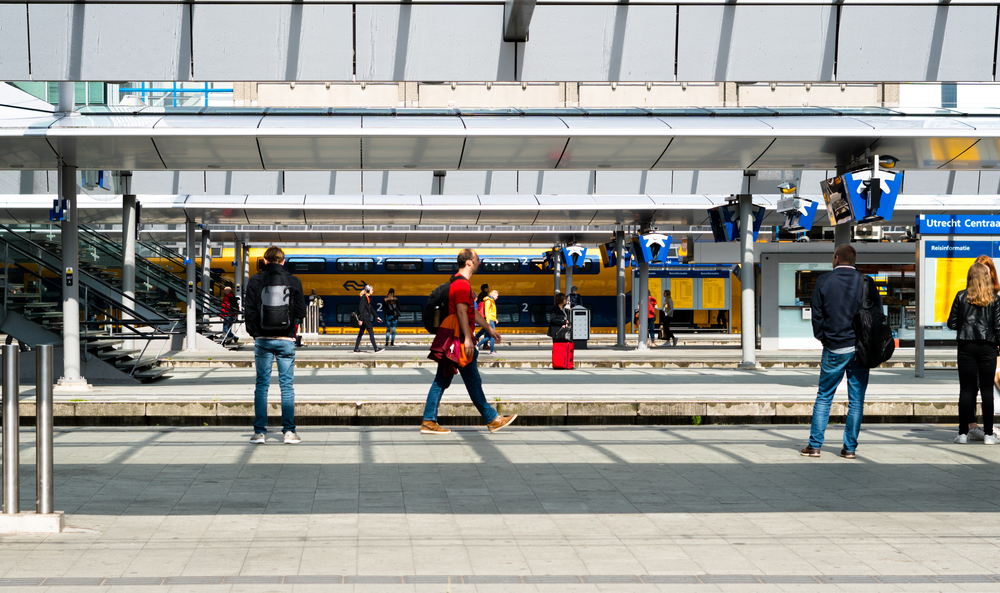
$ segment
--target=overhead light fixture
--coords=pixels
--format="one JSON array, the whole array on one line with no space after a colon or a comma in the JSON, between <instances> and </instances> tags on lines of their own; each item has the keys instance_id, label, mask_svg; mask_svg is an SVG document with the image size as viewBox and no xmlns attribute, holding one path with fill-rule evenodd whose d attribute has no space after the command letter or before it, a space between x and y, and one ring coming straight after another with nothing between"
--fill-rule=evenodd
<instances>
[{"instance_id":1,"label":"overhead light fixture","mask_svg":"<svg viewBox=\"0 0 1000 593\"><path fill-rule=\"evenodd\" d=\"M997 166L992 164L990 165L982 165L981 168L984 169L992 169L996 167Z\"/></svg>"},{"instance_id":2,"label":"overhead light fixture","mask_svg":"<svg viewBox=\"0 0 1000 593\"><path fill-rule=\"evenodd\" d=\"M206 168L213 169L220 169L220 165L214 164L210 164L206 166L208 167Z\"/></svg>"},{"instance_id":3,"label":"overhead light fixture","mask_svg":"<svg viewBox=\"0 0 1000 593\"><path fill-rule=\"evenodd\" d=\"M879 164L881 168L887 169L891 169L895 167L900 160L892 156L884 155L879 155Z\"/></svg>"},{"instance_id":4,"label":"overhead light fixture","mask_svg":"<svg viewBox=\"0 0 1000 593\"><path fill-rule=\"evenodd\" d=\"M776 187L785 195L790 195L794 194L797 188L796 184L789 182L783 182Z\"/></svg>"},{"instance_id":5,"label":"overhead light fixture","mask_svg":"<svg viewBox=\"0 0 1000 593\"><path fill-rule=\"evenodd\" d=\"M416 168L416 165L412 164L407 164L403 166L406 169L412 169Z\"/></svg>"},{"instance_id":6,"label":"overhead light fixture","mask_svg":"<svg viewBox=\"0 0 1000 593\"><path fill-rule=\"evenodd\" d=\"M802 163L794 163L796 164L792 164L791 167L797 169L804 168L806 164Z\"/></svg>"},{"instance_id":7,"label":"overhead light fixture","mask_svg":"<svg viewBox=\"0 0 1000 593\"><path fill-rule=\"evenodd\" d=\"M11 164L10 167L12 168L19 169L24 167L24 165L22 164Z\"/></svg>"},{"instance_id":8,"label":"overhead light fixture","mask_svg":"<svg viewBox=\"0 0 1000 593\"><path fill-rule=\"evenodd\" d=\"M598 167L601 168L606 169L611 167L611 165L609 164L599 164Z\"/></svg>"}]
</instances>

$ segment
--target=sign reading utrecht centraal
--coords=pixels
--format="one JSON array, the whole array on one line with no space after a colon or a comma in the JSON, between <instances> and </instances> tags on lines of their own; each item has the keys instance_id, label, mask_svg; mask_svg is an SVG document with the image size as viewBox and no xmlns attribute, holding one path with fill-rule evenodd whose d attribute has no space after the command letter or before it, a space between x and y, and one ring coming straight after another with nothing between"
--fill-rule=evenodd
<instances>
[{"instance_id":1,"label":"sign reading utrecht centraal","mask_svg":"<svg viewBox=\"0 0 1000 593\"><path fill-rule=\"evenodd\" d=\"M922 234L935 235L985 235L1000 234L1000 216L986 215L920 215L917 219L917 232Z\"/></svg>"}]
</instances>

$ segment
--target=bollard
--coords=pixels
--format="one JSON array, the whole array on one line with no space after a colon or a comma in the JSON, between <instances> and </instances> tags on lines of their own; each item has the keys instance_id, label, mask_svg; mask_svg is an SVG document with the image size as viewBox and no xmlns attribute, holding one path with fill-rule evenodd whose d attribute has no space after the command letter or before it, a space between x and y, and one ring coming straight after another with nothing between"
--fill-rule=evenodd
<instances>
[{"instance_id":1,"label":"bollard","mask_svg":"<svg viewBox=\"0 0 1000 593\"><path fill-rule=\"evenodd\" d=\"M50 343L37 346L36 353L36 512L42 514L50 514L54 513L53 489L53 381L54 348Z\"/></svg>"},{"instance_id":2,"label":"bollard","mask_svg":"<svg viewBox=\"0 0 1000 593\"><path fill-rule=\"evenodd\" d=\"M14 515L19 513L19 402L19 345L2 345L2 364L3 374L2 379L3 433L2 437L3 471L3 512L8 515Z\"/></svg>"}]
</instances>

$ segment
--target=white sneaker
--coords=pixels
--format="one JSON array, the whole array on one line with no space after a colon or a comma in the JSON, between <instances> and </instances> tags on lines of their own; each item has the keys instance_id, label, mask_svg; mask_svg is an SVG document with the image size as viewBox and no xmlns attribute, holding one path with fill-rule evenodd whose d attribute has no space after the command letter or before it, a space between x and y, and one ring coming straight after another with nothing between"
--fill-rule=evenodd
<instances>
[{"instance_id":1,"label":"white sneaker","mask_svg":"<svg viewBox=\"0 0 1000 593\"><path fill-rule=\"evenodd\" d=\"M678 342L678 338L674 337L673 339L672 337L672 346L675 347L676 347Z\"/></svg>"},{"instance_id":2,"label":"white sneaker","mask_svg":"<svg viewBox=\"0 0 1000 593\"><path fill-rule=\"evenodd\" d=\"M993 435L986 435L983 440L985 445L991 445L1000 444L1000 439Z\"/></svg>"},{"instance_id":3,"label":"white sneaker","mask_svg":"<svg viewBox=\"0 0 1000 593\"><path fill-rule=\"evenodd\" d=\"M284 444L296 444L301 443L301 440L297 433L293 431L289 431L284 433Z\"/></svg>"},{"instance_id":4,"label":"white sneaker","mask_svg":"<svg viewBox=\"0 0 1000 593\"><path fill-rule=\"evenodd\" d=\"M253 436L251 437L250 442L253 444L265 444L265 433L255 432Z\"/></svg>"},{"instance_id":5,"label":"white sneaker","mask_svg":"<svg viewBox=\"0 0 1000 593\"><path fill-rule=\"evenodd\" d=\"M954 439L954 443L959 444L966 444L968 441L968 436L964 434L960 434Z\"/></svg>"},{"instance_id":6,"label":"white sneaker","mask_svg":"<svg viewBox=\"0 0 1000 593\"><path fill-rule=\"evenodd\" d=\"M983 441L985 436L984 430L979 426L970 429L968 433L969 440L978 441Z\"/></svg>"}]
</instances>

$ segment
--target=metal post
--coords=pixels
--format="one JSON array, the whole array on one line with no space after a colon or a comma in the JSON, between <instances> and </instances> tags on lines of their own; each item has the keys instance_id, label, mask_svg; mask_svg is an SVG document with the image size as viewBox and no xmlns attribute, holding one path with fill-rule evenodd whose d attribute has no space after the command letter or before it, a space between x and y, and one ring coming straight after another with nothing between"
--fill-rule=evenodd
<instances>
[{"instance_id":1,"label":"metal post","mask_svg":"<svg viewBox=\"0 0 1000 593\"><path fill-rule=\"evenodd\" d=\"M562 269L561 262L561 254L559 253L558 246L554 247L556 251L554 259L554 294L557 293L562 292L561 269Z\"/></svg>"},{"instance_id":2,"label":"metal post","mask_svg":"<svg viewBox=\"0 0 1000 593\"><path fill-rule=\"evenodd\" d=\"M20 512L19 503L19 345L2 345L3 365L2 390L3 418L2 424L3 430L2 440L3 444L3 510L5 514L12 515Z\"/></svg>"},{"instance_id":3,"label":"metal post","mask_svg":"<svg viewBox=\"0 0 1000 593\"><path fill-rule=\"evenodd\" d=\"M572 291L573 281L573 273L574 267L571 263L567 262L565 282L566 293L568 298Z\"/></svg>"},{"instance_id":4,"label":"metal post","mask_svg":"<svg viewBox=\"0 0 1000 593\"><path fill-rule=\"evenodd\" d=\"M202 316L203 322L209 323L209 312L208 307L209 299L212 294L211 278L210 275L212 259L211 250L211 231L207 228L202 229L201 247L202 259L201 280L200 284L203 301Z\"/></svg>"},{"instance_id":5,"label":"metal post","mask_svg":"<svg viewBox=\"0 0 1000 593\"><path fill-rule=\"evenodd\" d=\"M75 109L75 82L59 82L57 87L58 91L58 111L62 113L72 113Z\"/></svg>"},{"instance_id":6,"label":"metal post","mask_svg":"<svg viewBox=\"0 0 1000 593\"><path fill-rule=\"evenodd\" d=\"M617 337L616 346L621 347L626 346L626 335L625 328L627 311L626 307L625 292L625 257L624 230L618 230L616 233L616 254L617 258L616 271L616 295Z\"/></svg>"},{"instance_id":7,"label":"metal post","mask_svg":"<svg viewBox=\"0 0 1000 593\"><path fill-rule=\"evenodd\" d=\"M835 236L834 237L835 248L843 244L847 244L851 243L851 233L852 225L848 221L847 223L839 224L834 227Z\"/></svg>"},{"instance_id":8,"label":"metal post","mask_svg":"<svg viewBox=\"0 0 1000 593\"><path fill-rule=\"evenodd\" d=\"M54 514L53 489L53 377L54 349L51 344L43 344L36 347L36 512L40 514Z\"/></svg>"},{"instance_id":9,"label":"metal post","mask_svg":"<svg viewBox=\"0 0 1000 593\"><path fill-rule=\"evenodd\" d=\"M65 219L61 225L62 271L63 353L64 360L63 375L59 381L60 387L73 388L86 388L86 383L81 374L81 360L79 287L81 276L79 269L79 250L77 204L76 167L60 164L58 171L59 199L67 201L68 207L65 212Z\"/></svg>"},{"instance_id":10,"label":"metal post","mask_svg":"<svg viewBox=\"0 0 1000 593\"><path fill-rule=\"evenodd\" d=\"M755 352L756 342L754 245L753 236L753 207L751 194L739 194L740 213L740 244L742 257L741 270L741 333L742 357L741 368L756 368Z\"/></svg>"},{"instance_id":11,"label":"metal post","mask_svg":"<svg viewBox=\"0 0 1000 593\"><path fill-rule=\"evenodd\" d=\"M195 260L195 223L187 220L186 227L186 245L185 254L186 284L186 343L185 350L194 350L196 341L196 314L195 283L196 279Z\"/></svg>"},{"instance_id":12,"label":"metal post","mask_svg":"<svg viewBox=\"0 0 1000 593\"><path fill-rule=\"evenodd\" d=\"M136 197L131 191L131 183L132 173L124 170L121 174L123 186L123 211L122 215L123 225L122 229L123 257L122 279L123 305L130 309L135 310L135 262L137 237L136 202ZM122 311L122 319L131 318L131 314L126 311Z\"/></svg>"},{"instance_id":13,"label":"metal post","mask_svg":"<svg viewBox=\"0 0 1000 593\"><path fill-rule=\"evenodd\" d=\"M924 250L925 242L921 237L916 244L916 272L915 276L916 288L916 315L914 351L915 357L915 377L923 379L925 368L925 331L924 324L926 308L924 281L926 270L926 261L924 257Z\"/></svg>"},{"instance_id":14,"label":"metal post","mask_svg":"<svg viewBox=\"0 0 1000 593\"><path fill-rule=\"evenodd\" d=\"M646 342L648 338L648 322L647 313L649 297L649 263L639 263L639 270L638 315L638 350L644 350L648 349Z\"/></svg>"},{"instance_id":15,"label":"metal post","mask_svg":"<svg viewBox=\"0 0 1000 593\"><path fill-rule=\"evenodd\" d=\"M233 245L234 277L234 282L235 286L234 291L242 307L243 295L242 289L243 285L243 266L242 247L238 238L235 238Z\"/></svg>"},{"instance_id":16,"label":"metal post","mask_svg":"<svg viewBox=\"0 0 1000 593\"><path fill-rule=\"evenodd\" d=\"M244 243L242 246L243 252L243 286L245 291L251 275L250 270L250 246Z\"/></svg>"}]
</instances>

